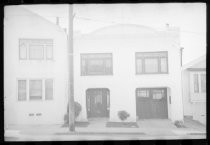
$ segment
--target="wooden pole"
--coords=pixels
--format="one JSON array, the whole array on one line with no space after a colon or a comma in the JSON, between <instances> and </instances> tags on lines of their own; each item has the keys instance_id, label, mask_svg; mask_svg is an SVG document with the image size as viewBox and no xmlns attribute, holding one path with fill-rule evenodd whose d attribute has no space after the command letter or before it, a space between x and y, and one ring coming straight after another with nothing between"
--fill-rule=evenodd
<instances>
[{"instance_id":1,"label":"wooden pole","mask_svg":"<svg viewBox=\"0 0 210 145\"><path fill-rule=\"evenodd\" d=\"M70 90L68 90L69 102L69 131L74 132L75 130L75 119L74 102L74 82L73 67L74 69L73 64L73 5L69 5L69 26L68 43L68 56L69 60L68 58L69 70L69 85L68 89Z\"/></svg>"}]
</instances>

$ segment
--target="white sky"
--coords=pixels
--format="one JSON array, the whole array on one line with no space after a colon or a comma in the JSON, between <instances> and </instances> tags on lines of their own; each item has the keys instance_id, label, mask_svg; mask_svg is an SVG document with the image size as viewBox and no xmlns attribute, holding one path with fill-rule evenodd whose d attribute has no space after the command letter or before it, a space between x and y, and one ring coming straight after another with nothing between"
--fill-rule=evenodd
<instances>
[{"instance_id":1,"label":"white sky","mask_svg":"<svg viewBox=\"0 0 210 145\"><path fill-rule=\"evenodd\" d=\"M138 24L147 26L155 28L164 28L167 22L171 27L180 27L181 31L181 46L184 47L183 58L183 64L184 64L206 53L206 5L203 3L193 3L153 4L146 4L140 3L142 4L80 4L74 5L74 12L75 16L74 21L74 31L79 31L82 33L87 33L108 25L127 23L128 24ZM68 5L28 5L24 6L31 10L35 12L49 20L55 22L56 16L60 17L60 23L61 27L68 28Z\"/></svg>"}]
</instances>

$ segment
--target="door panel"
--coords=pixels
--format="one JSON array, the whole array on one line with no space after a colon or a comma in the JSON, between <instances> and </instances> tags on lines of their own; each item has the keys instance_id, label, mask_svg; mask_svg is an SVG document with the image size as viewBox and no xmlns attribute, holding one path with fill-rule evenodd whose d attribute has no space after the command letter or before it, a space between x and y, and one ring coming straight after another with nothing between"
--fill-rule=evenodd
<instances>
[{"instance_id":1,"label":"door panel","mask_svg":"<svg viewBox=\"0 0 210 145\"><path fill-rule=\"evenodd\" d=\"M88 117L107 117L109 113L108 109L107 108L108 105L107 101L108 91L109 93L108 89L88 89L86 93L87 97L86 96L87 102L87 113Z\"/></svg>"},{"instance_id":2,"label":"door panel","mask_svg":"<svg viewBox=\"0 0 210 145\"><path fill-rule=\"evenodd\" d=\"M136 91L136 105L137 111L136 109L137 116L141 119L158 118L168 118L167 103L167 92L166 88L142 88L144 89L138 88Z\"/></svg>"}]
</instances>

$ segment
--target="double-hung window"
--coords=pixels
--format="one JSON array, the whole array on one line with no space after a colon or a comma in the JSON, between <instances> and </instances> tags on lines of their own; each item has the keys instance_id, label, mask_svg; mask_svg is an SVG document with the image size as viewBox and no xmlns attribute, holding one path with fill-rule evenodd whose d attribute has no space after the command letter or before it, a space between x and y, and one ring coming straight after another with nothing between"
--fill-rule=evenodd
<instances>
[{"instance_id":1,"label":"double-hung window","mask_svg":"<svg viewBox=\"0 0 210 145\"><path fill-rule=\"evenodd\" d=\"M168 53L165 51L161 51L163 52L137 52L136 55L136 74L161 74L168 73Z\"/></svg>"},{"instance_id":2,"label":"double-hung window","mask_svg":"<svg viewBox=\"0 0 210 145\"><path fill-rule=\"evenodd\" d=\"M18 80L18 101L22 101L31 100L29 101L38 100L53 100L53 79L31 79L29 80L25 79L22 79Z\"/></svg>"},{"instance_id":3,"label":"double-hung window","mask_svg":"<svg viewBox=\"0 0 210 145\"><path fill-rule=\"evenodd\" d=\"M112 58L112 54L110 53L91 53L89 54L81 54L81 74L82 76L93 75L112 75Z\"/></svg>"},{"instance_id":4,"label":"double-hung window","mask_svg":"<svg viewBox=\"0 0 210 145\"><path fill-rule=\"evenodd\" d=\"M206 93L206 74L204 73L193 73L193 92L196 93Z\"/></svg>"},{"instance_id":5,"label":"double-hung window","mask_svg":"<svg viewBox=\"0 0 210 145\"><path fill-rule=\"evenodd\" d=\"M52 60L53 58L53 40L51 39L19 39L19 59L22 60Z\"/></svg>"}]
</instances>

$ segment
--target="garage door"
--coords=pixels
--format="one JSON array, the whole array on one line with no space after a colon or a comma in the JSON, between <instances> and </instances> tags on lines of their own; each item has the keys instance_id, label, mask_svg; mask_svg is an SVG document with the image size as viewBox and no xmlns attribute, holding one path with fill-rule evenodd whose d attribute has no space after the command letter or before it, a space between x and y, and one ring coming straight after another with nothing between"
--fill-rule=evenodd
<instances>
[{"instance_id":1,"label":"garage door","mask_svg":"<svg viewBox=\"0 0 210 145\"><path fill-rule=\"evenodd\" d=\"M168 118L167 101L167 89L165 88L137 88L136 91L136 112L139 119L147 119L158 118L165 119L163 118Z\"/></svg>"}]
</instances>

